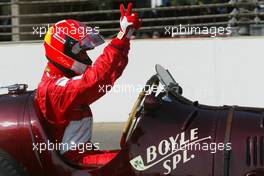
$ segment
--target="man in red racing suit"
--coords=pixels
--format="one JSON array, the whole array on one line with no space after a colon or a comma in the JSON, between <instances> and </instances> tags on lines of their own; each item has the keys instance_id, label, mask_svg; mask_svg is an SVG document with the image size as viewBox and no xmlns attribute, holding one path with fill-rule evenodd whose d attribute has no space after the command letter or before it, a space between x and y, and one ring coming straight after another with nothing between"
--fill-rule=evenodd
<instances>
[{"instance_id":1,"label":"man in red racing suit","mask_svg":"<svg viewBox=\"0 0 264 176\"><path fill-rule=\"evenodd\" d=\"M44 123L49 137L53 142L68 146L62 148L59 152L65 157L76 162L84 164L92 163L95 164L103 164L116 154L110 153L104 154L103 159L92 153L89 148L86 152L80 152L77 150L71 150L71 145L82 144L88 144L92 136L92 128L93 120L91 111L89 105L101 97L106 93L105 87L113 86L114 82L120 77L128 62L129 41L133 31L140 28L140 22L136 13L131 13L132 7L129 3L126 14L122 4L120 7L121 12L120 25L120 31L117 37L112 40L108 46L106 46L103 52L96 60L93 65L86 51L94 48L104 42L102 38L94 29L87 32L89 27L78 21L72 20L63 20L53 25L48 31L45 37L45 50L48 63L46 67L36 93L35 100L37 106L44 118ZM71 32L70 29L78 29L77 33Z\"/></svg>"}]
</instances>

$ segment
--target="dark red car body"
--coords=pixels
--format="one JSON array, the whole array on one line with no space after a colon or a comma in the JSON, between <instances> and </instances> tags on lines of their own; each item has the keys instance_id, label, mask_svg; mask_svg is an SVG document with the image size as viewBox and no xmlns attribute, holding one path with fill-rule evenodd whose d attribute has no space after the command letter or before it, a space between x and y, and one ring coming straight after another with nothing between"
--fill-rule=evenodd
<instances>
[{"instance_id":1,"label":"dark red car body","mask_svg":"<svg viewBox=\"0 0 264 176\"><path fill-rule=\"evenodd\" d=\"M179 176L264 176L264 109L233 106L221 106L217 107L211 106L201 105L197 102L193 102L186 99L171 89L164 94L146 96L144 103L144 108L138 116L137 121L125 145L114 159L104 166L79 166L66 161L55 151L45 151L42 153L33 150L32 143L47 142L48 138L46 134L40 118L34 106L34 91L17 94L8 94L0 96L0 151L5 152L24 167L28 175L48 176L68 176L72 175L77 176L122 176L126 175L133 176L154 176L165 175L168 170L164 166L164 160L171 168L169 175ZM186 137L190 135L190 129L199 128L199 137L211 136L210 142L221 143L231 142L232 146L232 150L228 151L224 150L213 153L206 151L191 151L196 157L185 163L179 163L173 170L173 157L176 153L171 152L171 155L157 156L155 161L151 161L149 166L154 163L152 167L143 169L142 167L147 163L147 157L146 150L151 146L158 146L162 141L182 132L185 132ZM132 160L138 156L144 161L139 161L139 165L133 166Z\"/></svg>"}]
</instances>

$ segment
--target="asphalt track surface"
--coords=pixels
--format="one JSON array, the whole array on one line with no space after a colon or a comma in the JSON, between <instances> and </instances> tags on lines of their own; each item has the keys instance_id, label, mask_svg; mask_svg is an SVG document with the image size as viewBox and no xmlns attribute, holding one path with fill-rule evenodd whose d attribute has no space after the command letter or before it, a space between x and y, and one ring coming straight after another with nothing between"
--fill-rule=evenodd
<instances>
[{"instance_id":1,"label":"asphalt track surface","mask_svg":"<svg viewBox=\"0 0 264 176\"><path fill-rule=\"evenodd\" d=\"M93 133L92 142L94 143L98 142L99 144L100 150L109 150L120 149L119 145L122 131L125 124L124 122L106 122L108 123L103 122L101 123L94 123L93 126Z\"/></svg>"}]
</instances>

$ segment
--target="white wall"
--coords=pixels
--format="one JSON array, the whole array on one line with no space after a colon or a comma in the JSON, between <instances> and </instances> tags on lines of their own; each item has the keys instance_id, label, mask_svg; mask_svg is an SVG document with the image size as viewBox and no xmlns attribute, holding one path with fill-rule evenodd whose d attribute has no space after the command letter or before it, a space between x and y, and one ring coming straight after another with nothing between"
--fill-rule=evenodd
<instances>
[{"instance_id":1,"label":"white wall","mask_svg":"<svg viewBox=\"0 0 264 176\"><path fill-rule=\"evenodd\" d=\"M154 66L158 63L169 69L177 82L183 87L184 96L192 100L199 100L200 103L205 104L219 105L224 104L235 104L247 106L255 106L264 107L264 61L263 57L264 43L264 38L232 38L226 39L213 38L209 39L167 39L133 40L129 57L129 63L122 77L118 80L117 85L121 86L125 84L138 86L143 85L150 76L155 73ZM25 83L29 84L30 89L35 89L41 77L46 61L42 44L38 43L28 43L24 44L0 44L1 61L0 68L0 86L16 83ZM126 92L119 93L111 92L92 105L95 121L125 121L132 106L137 96L137 92ZM92 58L96 58L102 51L104 47L100 47L89 53Z\"/></svg>"}]
</instances>

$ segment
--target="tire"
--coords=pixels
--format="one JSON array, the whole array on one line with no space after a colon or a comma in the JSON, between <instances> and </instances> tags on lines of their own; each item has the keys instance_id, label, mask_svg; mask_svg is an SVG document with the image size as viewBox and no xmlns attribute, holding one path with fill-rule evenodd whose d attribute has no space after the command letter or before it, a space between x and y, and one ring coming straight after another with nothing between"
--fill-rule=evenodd
<instances>
[{"instance_id":1,"label":"tire","mask_svg":"<svg viewBox=\"0 0 264 176\"><path fill-rule=\"evenodd\" d=\"M28 176L28 175L23 167L15 160L9 155L1 150L0 151L0 176Z\"/></svg>"}]
</instances>

